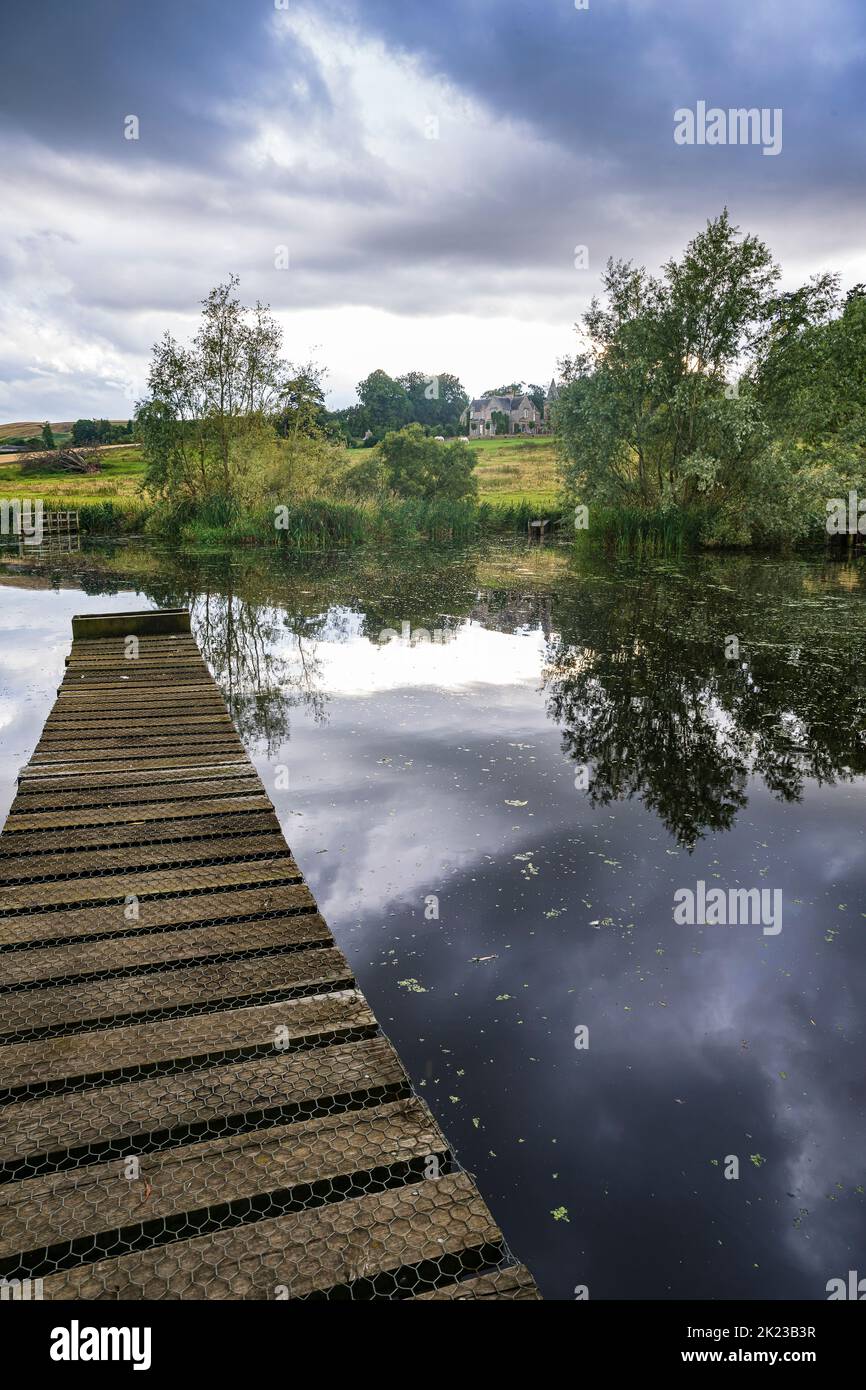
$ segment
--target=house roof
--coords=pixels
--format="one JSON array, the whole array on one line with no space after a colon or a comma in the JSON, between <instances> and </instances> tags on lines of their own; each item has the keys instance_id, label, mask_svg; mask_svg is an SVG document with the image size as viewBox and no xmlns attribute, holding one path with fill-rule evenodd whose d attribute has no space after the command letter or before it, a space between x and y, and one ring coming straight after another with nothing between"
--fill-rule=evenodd
<instances>
[{"instance_id":1,"label":"house roof","mask_svg":"<svg viewBox=\"0 0 866 1390\"><path fill-rule=\"evenodd\" d=\"M483 413L487 410L499 410L509 414L515 412L525 403L535 411L535 404L530 396L525 393L520 395L506 396L494 396L475 399L470 402L468 409L471 414Z\"/></svg>"}]
</instances>

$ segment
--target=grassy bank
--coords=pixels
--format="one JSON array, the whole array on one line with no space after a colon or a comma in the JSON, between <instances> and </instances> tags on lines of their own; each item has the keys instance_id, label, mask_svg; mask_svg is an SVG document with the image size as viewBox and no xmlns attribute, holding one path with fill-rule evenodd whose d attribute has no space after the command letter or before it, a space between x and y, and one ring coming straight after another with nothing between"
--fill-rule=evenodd
<instances>
[{"instance_id":1,"label":"grassy bank","mask_svg":"<svg viewBox=\"0 0 866 1390\"><path fill-rule=\"evenodd\" d=\"M27 456L0 455L0 496L21 499L43 499L46 506L76 509L92 504L112 503L121 508L132 502L139 508L143 505L140 488L145 467L139 447L127 445L105 449L99 474L78 474L28 467Z\"/></svg>"},{"instance_id":2,"label":"grassy bank","mask_svg":"<svg viewBox=\"0 0 866 1390\"><path fill-rule=\"evenodd\" d=\"M290 508L286 530L276 530L272 508L239 517L218 500L194 512L187 509L159 516L140 489L145 467L139 446L118 447L105 451L99 474L81 475L29 469L23 459L0 457L0 497L42 500L46 511L78 510L82 533L101 536L168 535L201 545L258 545L308 549L420 539L463 540L490 534L525 534L528 521L542 515L554 520L561 514L556 495L554 443L550 438L503 438L476 442L471 446L478 455L479 503L376 500L349 502L326 498L305 500Z\"/></svg>"},{"instance_id":3,"label":"grassy bank","mask_svg":"<svg viewBox=\"0 0 866 1390\"><path fill-rule=\"evenodd\" d=\"M233 518L219 505L179 521L178 532L184 541L205 546L250 545L292 549L330 549L338 546L372 544L386 545L419 540L436 542L469 540L488 535L525 535L528 521L537 517L537 507L529 502L448 502L402 501L345 503L316 498L289 508L284 525L277 529L272 509ZM559 509L545 513L553 520L559 520Z\"/></svg>"}]
</instances>

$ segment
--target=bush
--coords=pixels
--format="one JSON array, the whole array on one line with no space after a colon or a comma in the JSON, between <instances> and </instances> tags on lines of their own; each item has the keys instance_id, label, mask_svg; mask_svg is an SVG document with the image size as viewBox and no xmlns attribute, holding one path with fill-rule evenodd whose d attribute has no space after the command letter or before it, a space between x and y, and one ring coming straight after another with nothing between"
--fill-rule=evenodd
<instances>
[{"instance_id":1,"label":"bush","mask_svg":"<svg viewBox=\"0 0 866 1390\"><path fill-rule=\"evenodd\" d=\"M474 500L477 496L478 486L474 471L477 454L462 441L446 444L427 437L420 425L414 424L387 434L379 447L379 454L384 464L387 483L390 489L401 498L449 501Z\"/></svg>"}]
</instances>

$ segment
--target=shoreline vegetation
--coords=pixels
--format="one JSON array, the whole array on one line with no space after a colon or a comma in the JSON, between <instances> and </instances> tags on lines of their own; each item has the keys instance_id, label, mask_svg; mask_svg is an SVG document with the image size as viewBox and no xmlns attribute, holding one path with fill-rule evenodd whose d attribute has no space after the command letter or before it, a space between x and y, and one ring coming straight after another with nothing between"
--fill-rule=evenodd
<instances>
[{"instance_id":1,"label":"shoreline vegetation","mask_svg":"<svg viewBox=\"0 0 866 1390\"><path fill-rule=\"evenodd\" d=\"M483 393L488 397L522 391L536 403L537 431L511 435L508 418L494 419L485 438L467 438L469 397L455 374L410 372L394 379L378 368L357 386L358 404L335 412L325 408L324 367L282 359L283 332L265 305L242 306L234 276L205 297L198 332L186 346L166 334L153 349L145 397L127 423L82 420L42 426L43 453L0 457L0 493L42 502L45 511L77 510L82 534L105 537L141 536L193 545L308 549L527 534L530 521L548 520L547 537L579 545L652 555L704 548L783 549L827 543L833 505L853 497L853 516L835 539L861 545L857 493L866 498L866 285L841 294L838 276L824 271L796 290L779 291L781 272L764 243L733 226L725 210L654 276L629 261L608 261L602 290L576 328L579 350L561 359L548 396L540 387L515 382ZM97 452L65 457L78 474L62 473L61 433Z\"/></svg>"},{"instance_id":2,"label":"shoreline vegetation","mask_svg":"<svg viewBox=\"0 0 866 1390\"><path fill-rule=\"evenodd\" d=\"M239 510L218 497L190 506L185 517L179 511L167 517L140 486L146 466L140 443L110 452L98 474L74 479L46 470L25 469L15 456L0 457L0 494L41 501L46 511L77 510L82 534L102 538L146 538L181 541L187 544L319 549L340 545L398 543L418 539L460 541L486 535L526 534L528 522L542 516L559 525L565 513L557 496L555 443L550 437L505 439L471 443L478 486L478 497L454 501L436 498L359 498L309 497ZM275 508L286 507L281 529L275 526ZM350 467L361 451L345 451Z\"/></svg>"}]
</instances>

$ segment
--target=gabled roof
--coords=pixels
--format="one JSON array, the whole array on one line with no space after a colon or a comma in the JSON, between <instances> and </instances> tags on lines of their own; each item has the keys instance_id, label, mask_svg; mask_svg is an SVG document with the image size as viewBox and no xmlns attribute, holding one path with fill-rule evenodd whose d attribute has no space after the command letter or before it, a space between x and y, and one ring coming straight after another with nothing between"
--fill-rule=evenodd
<instances>
[{"instance_id":1,"label":"gabled roof","mask_svg":"<svg viewBox=\"0 0 866 1390\"><path fill-rule=\"evenodd\" d=\"M507 413L512 413L516 410L526 401L534 410L535 406L531 397L525 393L521 395L487 397L471 400L469 408L471 413L482 413L485 409L496 410L501 410Z\"/></svg>"}]
</instances>

